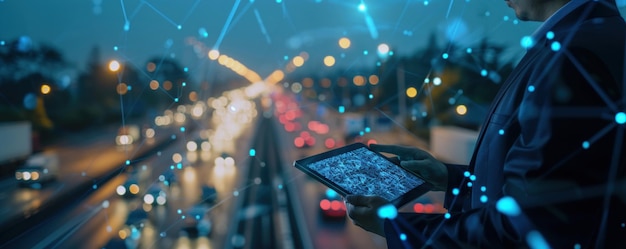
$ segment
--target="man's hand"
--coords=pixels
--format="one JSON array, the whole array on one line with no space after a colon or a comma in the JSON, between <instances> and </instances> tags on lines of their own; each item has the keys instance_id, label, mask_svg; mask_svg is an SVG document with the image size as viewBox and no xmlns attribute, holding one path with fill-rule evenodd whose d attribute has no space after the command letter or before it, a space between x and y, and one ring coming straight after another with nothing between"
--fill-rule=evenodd
<instances>
[{"instance_id":1,"label":"man's hand","mask_svg":"<svg viewBox=\"0 0 626 249\"><path fill-rule=\"evenodd\" d=\"M390 204L388 201L381 197L377 196L349 195L346 198L346 204L348 216L351 218L354 224L368 231L385 237L384 228L384 220L377 214L380 207Z\"/></svg>"},{"instance_id":2,"label":"man's hand","mask_svg":"<svg viewBox=\"0 0 626 249\"><path fill-rule=\"evenodd\" d=\"M417 148L408 147L393 145L387 145L371 144L370 147L373 151L388 153L397 155L399 157L401 166L417 175L434 186L433 191L446 191L448 180L448 173L447 168L444 164L433 157L432 155L425 151Z\"/></svg>"}]
</instances>

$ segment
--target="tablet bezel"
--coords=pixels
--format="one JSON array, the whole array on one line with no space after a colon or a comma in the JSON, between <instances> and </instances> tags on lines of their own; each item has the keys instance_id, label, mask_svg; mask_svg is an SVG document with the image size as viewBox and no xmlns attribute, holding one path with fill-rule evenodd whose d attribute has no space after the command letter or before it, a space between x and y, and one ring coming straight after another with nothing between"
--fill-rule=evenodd
<instances>
[{"instance_id":1,"label":"tablet bezel","mask_svg":"<svg viewBox=\"0 0 626 249\"><path fill-rule=\"evenodd\" d=\"M316 171L311 170L307 165L322 160L341 154L361 148L365 148L388 161L392 164L397 166L398 170L404 171L424 181L421 185L403 194L394 200L387 200L398 208L412 201L422 195L428 192L432 189L433 186L420 177L402 167L398 163L378 152L372 150L366 145L362 143L354 143L349 145L334 149L318 154L307 157L294 161L294 166L298 169L330 188L334 190L342 196L345 197L346 195L353 194L342 187L328 179Z\"/></svg>"}]
</instances>

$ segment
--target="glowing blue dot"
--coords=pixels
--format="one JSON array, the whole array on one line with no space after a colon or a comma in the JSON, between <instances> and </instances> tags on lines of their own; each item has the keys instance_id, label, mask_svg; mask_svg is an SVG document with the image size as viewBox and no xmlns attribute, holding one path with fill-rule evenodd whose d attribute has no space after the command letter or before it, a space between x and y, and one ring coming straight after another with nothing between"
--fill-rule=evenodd
<instances>
[{"instance_id":1,"label":"glowing blue dot","mask_svg":"<svg viewBox=\"0 0 626 249\"><path fill-rule=\"evenodd\" d=\"M185 87L186 86L186 82L182 82L182 86Z\"/></svg>"},{"instance_id":2,"label":"glowing blue dot","mask_svg":"<svg viewBox=\"0 0 626 249\"><path fill-rule=\"evenodd\" d=\"M255 149L250 149L249 154L251 156L255 156L256 154L256 153Z\"/></svg>"},{"instance_id":3,"label":"glowing blue dot","mask_svg":"<svg viewBox=\"0 0 626 249\"><path fill-rule=\"evenodd\" d=\"M447 53L443 53L442 56L443 59L448 59L449 58L449 54Z\"/></svg>"},{"instance_id":4,"label":"glowing blue dot","mask_svg":"<svg viewBox=\"0 0 626 249\"><path fill-rule=\"evenodd\" d=\"M460 192L461 191L457 188L453 188L452 190L452 194L454 195L458 195Z\"/></svg>"},{"instance_id":5,"label":"glowing blue dot","mask_svg":"<svg viewBox=\"0 0 626 249\"><path fill-rule=\"evenodd\" d=\"M0 41L0 46L4 46L6 44L4 40Z\"/></svg>"},{"instance_id":6,"label":"glowing blue dot","mask_svg":"<svg viewBox=\"0 0 626 249\"><path fill-rule=\"evenodd\" d=\"M474 175L472 175L469 177L471 181L475 181L476 180L476 176Z\"/></svg>"},{"instance_id":7,"label":"glowing blue dot","mask_svg":"<svg viewBox=\"0 0 626 249\"><path fill-rule=\"evenodd\" d=\"M364 131L360 131L359 134L361 136L363 136L365 134Z\"/></svg>"},{"instance_id":8,"label":"glowing blue dot","mask_svg":"<svg viewBox=\"0 0 626 249\"><path fill-rule=\"evenodd\" d=\"M486 203L488 201L488 197L486 195L482 195L480 198L480 200L482 203Z\"/></svg>"},{"instance_id":9,"label":"glowing blue dot","mask_svg":"<svg viewBox=\"0 0 626 249\"><path fill-rule=\"evenodd\" d=\"M119 47L117 46L115 46L113 47L114 51L118 51L119 49Z\"/></svg>"},{"instance_id":10,"label":"glowing blue dot","mask_svg":"<svg viewBox=\"0 0 626 249\"><path fill-rule=\"evenodd\" d=\"M465 171L464 174L465 177L468 177L472 174L468 171Z\"/></svg>"},{"instance_id":11,"label":"glowing blue dot","mask_svg":"<svg viewBox=\"0 0 626 249\"><path fill-rule=\"evenodd\" d=\"M528 86L528 91L530 92L534 92L535 91L535 87L533 85L529 85L531 86Z\"/></svg>"},{"instance_id":12,"label":"glowing blue dot","mask_svg":"<svg viewBox=\"0 0 626 249\"><path fill-rule=\"evenodd\" d=\"M407 237L405 233L401 233L400 235L400 239L403 241L404 241L408 238Z\"/></svg>"},{"instance_id":13,"label":"glowing blue dot","mask_svg":"<svg viewBox=\"0 0 626 249\"><path fill-rule=\"evenodd\" d=\"M283 57L285 61L289 60L289 56L286 55Z\"/></svg>"},{"instance_id":14,"label":"glowing blue dot","mask_svg":"<svg viewBox=\"0 0 626 249\"><path fill-rule=\"evenodd\" d=\"M126 165L130 165L130 160L127 160L125 161Z\"/></svg>"},{"instance_id":15,"label":"glowing blue dot","mask_svg":"<svg viewBox=\"0 0 626 249\"><path fill-rule=\"evenodd\" d=\"M506 197L503 197L497 201L496 206L497 210L502 213L511 216L516 216L520 214L521 214L521 210L514 198L513 198L509 196L504 196Z\"/></svg>"},{"instance_id":16,"label":"glowing blue dot","mask_svg":"<svg viewBox=\"0 0 626 249\"><path fill-rule=\"evenodd\" d=\"M177 25L177 29L180 30L182 29L182 25Z\"/></svg>"},{"instance_id":17,"label":"glowing blue dot","mask_svg":"<svg viewBox=\"0 0 626 249\"><path fill-rule=\"evenodd\" d=\"M179 102L179 98L175 98L174 101L175 102Z\"/></svg>"},{"instance_id":18,"label":"glowing blue dot","mask_svg":"<svg viewBox=\"0 0 626 249\"><path fill-rule=\"evenodd\" d=\"M195 216L196 220L200 220L201 218L201 216L199 215L197 215Z\"/></svg>"},{"instance_id":19,"label":"glowing blue dot","mask_svg":"<svg viewBox=\"0 0 626 249\"><path fill-rule=\"evenodd\" d=\"M276 187L279 189L283 189L283 185L281 184L280 184Z\"/></svg>"},{"instance_id":20,"label":"glowing blue dot","mask_svg":"<svg viewBox=\"0 0 626 249\"><path fill-rule=\"evenodd\" d=\"M186 128L185 130L185 127L180 127L180 131L183 132L185 132Z\"/></svg>"},{"instance_id":21,"label":"glowing blue dot","mask_svg":"<svg viewBox=\"0 0 626 249\"><path fill-rule=\"evenodd\" d=\"M377 67L379 67L383 64L379 61L377 61L376 64Z\"/></svg>"},{"instance_id":22,"label":"glowing blue dot","mask_svg":"<svg viewBox=\"0 0 626 249\"><path fill-rule=\"evenodd\" d=\"M534 230L529 232L526 236L527 243L528 243L531 248L536 249L549 249L550 247L543 237L538 231Z\"/></svg>"},{"instance_id":23,"label":"glowing blue dot","mask_svg":"<svg viewBox=\"0 0 626 249\"><path fill-rule=\"evenodd\" d=\"M554 38L555 36L554 32L550 31L549 30L546 34L546 38L550 40Z\"/></svg>"},{"instance_id":24,"label":"glowing blue dot","mask_svg":"<svg viewBox=\"0 0 626 249\"><path fill-rule=\"evenodd\" d=\"M371 99L373 99L374 95L373 94L369 94L368 98Z\"/></svg>"},{"instance_id":25,"label":"glowing blue dot","mask_svg":"<svg viewBox=\"0 0 626 249\"><path fill-rule=\"evenodd\" d=\"M182 214L182 210L181 209L177 209L177 214Z\"/></svg>"},{"instance_id":26,"label":"glowing blue dot","mask_svg":"<svg viewBox=\"0 0 626 249\"><path fill-rule=\"evenodd\" d=\"M93 184L92 187L94 190L98 188L97 185L98 184Z\"/></svg>"},{"instance_id":27,"label":"glowing blue dot","mask_svg":"<svg viewBox=\"0 0 626 249\"><path fill-rule=\"evenodd\" d=\"M189 68L188 67L184 67L183 70L184 72L188 72L189 70ZM186 83L183 84L186 85Z\"/></svg>"},{"instance_id":28,"label":"glowing blue dot","mask_svg":"<svg viewBox=\"0 0 626 249\"><path fill-rule=\"evenodd\" d=\"M161 237L166 237L166 232L162 232L158 235Z\"/></svg>"},{"instance_id":29,"label":"glowing blue dot","mask_svg":"<svg viewBox=\"0 0 626 249\"><path fill-rule=\"evenodd\" d=\"M481 72L481 76L486 77L488 75L488 71L486 69L482 69Z\"/></svg>"},{"instance_id":30,"label":"glowing blue dot","mask_svg":"<svg viewBox=\"0 0 626 249\"><path fill-rule=\"evenodd\" d=\"M390 204L388 204L379 208L377 214L378 212L378 216L383 219L387 218L388 219L394 219L396 218L398 213L396 207Z\"/></svg>"},{"instance_id":31,"label":"glowing blue dot","mask_svg":"<svg viewBox=\"0 0 626 249\"><path fill-rule=\"evenodd\" d=\"M527 49L532 47L534 44L534 42L530 36L525 36L521 39L520 43L522 47Z\"/></svg>"},{"instance_id":32,"label":"glowing blue dot","mask_svg":"<svg viewBox=\"0 0 626 249\"><path fill-rule=\"evenodd\" d=\"M359 4L358 9L359 11L364 12L368 9L367 8L364 3L360 3L362 4Z\"/></svg>"},{"instance_id":33,"label":"glowing blue dot","mask_svg":"<svg viewBox=\"0 0 626 249\"><path fill-rule=\"evenodd\" d=\"M626 113L622 112L620 112L616 114L615 119L618 124L622 124L626 123Z\"/></svg>"},{"instance_id":34,"label":"glowing blue dot","mask_svg":"<svg viewBox=\"0 0 626 249\"><path fill-rule=\"evenodd\" d=\"M487 191L486 190L486 186L483 186L479 189L483 192Z\"/></svg>"},{"instance_id":35,"label":"glowing blue dot","mask_svg":"<svg viewBox=\"0 0 626 249\"><path fill-rule=\"evenodd\" d=\"M621 223L621 227L623 228L626 227L626 223Z\"/></svg>"},{"instance_id":36,"label":"glowing blue dot","mask_svg":"<svg viewBox=\"0 0 626 249\"><path fill-rule=\"evenodd\" d=\"M130 29L130 23L129 22L125 22L124 27L123 26L124 31L129 31Z\"/></svg>"},{"instance_id":37,"label":"glowing blue dot","mask_svg":"<svg viewBox=\"0 0 626 249\"><path fill-rule=\"evenodd\" d=\"M182 164L180 163L178 163L176 167L178 168L176 169L182 169Z\"/></svg>"},{"instance_id":38,"label":"glowing blue dot","mask_svg":"<svg viewBox=\"0 0 626 249\"><path fill-rule=\"evenodd\" d=\"M473 183L472 182L468 182L467 185L467 187L472 187L473 185Z\"/></svg>"},{"instance_id":39,"label":"glowing blue dot","mask_svg":"<svg viewBox=\"0 0 626 249\"><path fill-rule=\"evenodd\" d=\"M339 106L338 109L339 114L340 113L344 113L345 111L345 106Z\"/></svg>"},{"instance_id":40,"label":"glowing blue dot","mask_svg":"<svg viewBox=\"0 0 626 249\"><path fill-rule=\"evenodd\" d=\"M466 51L466 53L471 54L472 52L472 48L467 48Z\"/></svg>"},{"instance_id":41,"label":"glowing blue dot","mask_svg":"<svg viewBox=\"0 0 626 249\"><path fill-rule=\"evenodd\" d=\"M584 141L582 144L583 149L588 149L590 147L590 143L588 141Z\"/></svg>"},{"instance_id":42,"label":"glowing blue dot","mask_svg":"<svg viewBox=\"0 0 626 249\"><path fill-rule=\"evenodd\" d=\"M337 192L332 189L327 189L325 193L325 195L329 198L333 198L337 197L338 193L337 195Z\"/></svg>"},{"instance_id":43,"label":"glowing blue dot","mask_svg":"<svg viewBox=\"0 0 626 249\"><path fill-rule=\"evenodd\" d=\"M238 191L234 191L233 194L233 196L238 196L239 194L239 192Z\"/></svg>"},{"instance_id":44,"label":"glowing blue dot","mask_svg":"<svg viewBox=\"0 0 626 249\"><path fill-rule=\"evenodd\" d=\"M498 131L499 135L504 135L505 131L502 129L501 129Z\"/></svg>"},{"instance_id":45,"label":"glowing blue dot","mask_svg":"<svg viewBox=\"0 0 626 249\"><path fill-rule=\"evenodd\" d=\"M368 50L364 50L363 53L364 55L368 55L369 54Z\"/></svg>"},{"instance_id":46,"label":"glowing blue dot","mask_svg":"<svg viewBox=\"0 0 626 249\"><path fill-rule=\"evenodd\" d=\"M508 21L510 19L509 16L504 16L503 19L503 21Z\"/></svg>"},{"instance_id":47,"label":"glowing blue dot","mask_svg":"<svg viewBox=\"0 0 626 249\"><path fill-rule=\"evenodd\" d=\"M203 37L206 38L208 37L208 33L205 28L201 28L198 30L198 34Z\"/></svg>"},{"instance_id":48,"label":"glowing blue dot","mask_svg":"<svg viewBox=\"0 0 626 249\"><path fill-rule=\"evenodd\" d=\"M577 243L577 244L574 245L574 249L581 249L581 245Z\"/></svg>"},{"instance_id":49,"label":"glowing blue dot","mask_svg":"<svg viewBox=\"0 0 626 249\"><path fill-rule=\"evenodd\" d=\"M132 90L132 86L128 85L127 88L128 91L131 91Z\"/></svg>"},{"instance_id":50,"label":"glowing blue dot","mask_svg":"<svg viewBox=\"0 0 626 249\"><path fill-rule=\"evenodd\" d=\"M371 128L369 127L365 127L365 131L366 133L370 133L371 132Z\"/></svg>"},{"instance_id":51,"label":"glowing blue dot","mask_svg":"<svg viewBox=\"0 0 626 249\"><path fill-rule=\"evenodd\" d=\"M445 213L444 216L444 218L449 219L451 218L451 214L449 213Z\"/></svg>"},{"instance_id":52,"label":"glowing blue dot","mask_svg":"<svg viewBox=\"0 0 626 249\"><path fill-rule=\"evenodd\" d=\"M393 50L392 52L391 50L388 54L389 56L393 56L394 54Z\"/></svg>"},{"instance_id":53,"label":"glowing blue dot","mask_svg":"<svg viewBox=\"0 0 626 249\"><path fill-rule=\"evenodd\" d=\"M276 3L282 3L282 0L276 0Z\"/></svg>"},{"instance_id":54,"label":"glowing blue dot","mask_svg":"<svg viewBox=\"0 0 626 249\"><path fill-rule=\"evenodd\" d=\"M551 48L553 51L557 51L561 49L561 44L558 42L556 41L551 44Z\"/></svg>"},{"instance_id":55,"label":"glowing blue dot","mask_svg":"<svg viewBox=\"0 0 626 249\"><path fill-rule=\"evenodd\" d=\"M424 6L428 6L429 5L429 1L425 1L423 2Z\"/></svg>"},{"instance_id":56,"label":"glowing blue dot","mask_svg":"<svg viewBox=\"0 0 626 249\"><path fill-rule=\"evenodd\" d=\"M174 165L170 165L170 169L172 170L175 169Z\"/></svg>"}]
</instances>

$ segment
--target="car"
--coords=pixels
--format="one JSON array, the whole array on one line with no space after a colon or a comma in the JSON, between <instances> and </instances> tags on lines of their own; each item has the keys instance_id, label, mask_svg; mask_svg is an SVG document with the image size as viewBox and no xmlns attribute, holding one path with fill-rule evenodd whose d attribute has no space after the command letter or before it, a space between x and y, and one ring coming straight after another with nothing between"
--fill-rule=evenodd
<instances>
[{"instance_id":1,"label":"car","mask_svg":"<svg viewBox=\"0 0 626 249\"><path fill-rule=\"evenodd\" d=\"M346 217L346 208L345 203L340 195L335 191L329 188L326 188L319 203L319 206L322 217L328 219L342 219Z\"/></svg>"},{"instance_id":2,"label":"car","mask_svg":"<svg viewBox=\"0 0 626 249\"><path fill-rule=\"evenodd\" d=\"M29 157L23 165L16 169L15 178L20 186L35 188L41 188L43 184L56 180L58 178L59 170L59 161L58 156L54 153L37 153Z\"/></svg>"},{"instance_id":3,"label":"car","mask_svg":"<svg viewBox=\"0 0 626 249\"><path fill-rule=\"evenodd\" d=\"M127 179L123 184L119 185L116 189L116 193L120 196L130 198L134 197L138 195L140 191L139 182L136 176L135 176L130 175Z\"/></svg>"},{"instance_id":4,"label":"car","mask_svg":"<svg viewBox=\"0 0 626 249\"><path fill-rule=\"evenodd\" d=\"M149 205L158 206L162 206L166 204L167 202L167 194L163 187L157 184L152 184L148 189L146 193L143 198L144 203Z\"/></svg>"},{"instance_id":5,"label":"car","mask_svg":"<svg viewBox=\"0 0 626 249\"><path fill-rule=\"evenodd\" d=\"M204 237L210 236L212 229L212 222L208 213L209 209L206 205L198 204L191 207L187 210L187 214L183 222L181 229L181 235L187 237L191 238Z\"/></svg>"},{"instance_id":6,"label":"car","mask_svg":"<svg viewBox=\"0 0 626 249\"><path fill-rule=\"evenodd\" d=\"M147 212L140 208L139 208L132 211L128 214L127 219L123 226L118 233L119 237L123 240L125 248L139 248L142 234L145 224L148 220Z\"/></svg>"}]
</instances>

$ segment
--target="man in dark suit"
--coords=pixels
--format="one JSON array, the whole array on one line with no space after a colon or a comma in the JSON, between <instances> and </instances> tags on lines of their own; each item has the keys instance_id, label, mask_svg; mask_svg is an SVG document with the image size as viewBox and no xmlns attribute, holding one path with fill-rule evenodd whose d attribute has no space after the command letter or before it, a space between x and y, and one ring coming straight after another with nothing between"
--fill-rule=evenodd
<instances>
[{"instance_id":1,"label":"man in dark suit","mask_svg":"<svg viewBox=\"0 0 626 249\"><path fill-rule=\"evenodd\" d=\"M616 7L615 0L506 0L520 20L545 22L528 41L528 51L502 87L480 132L470 165L451 165L440 162L424 150L390 145L371 145L372 149L398 155L402 166L421 176L433 185L435 191L445 191L445 214L427 214L401 213L396 216L379 217L376 211L388 201L376 196L347 196L348 213L354 223L367 230L386 237L389 248L550 248L626 248L626 72L625 68L626 26Z\"/></svg>"}]
</instances>

